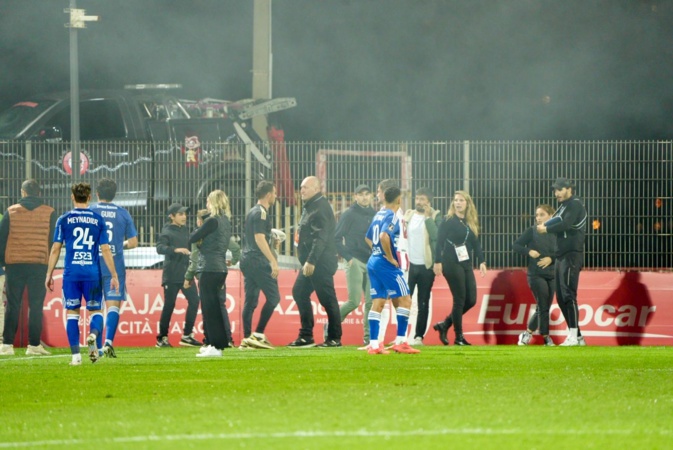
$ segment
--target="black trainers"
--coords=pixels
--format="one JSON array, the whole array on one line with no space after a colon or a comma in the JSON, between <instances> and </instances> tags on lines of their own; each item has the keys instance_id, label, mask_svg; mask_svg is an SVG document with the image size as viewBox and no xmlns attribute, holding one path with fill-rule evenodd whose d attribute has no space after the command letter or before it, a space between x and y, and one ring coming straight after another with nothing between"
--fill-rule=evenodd
<instances>
[{"instance_id":1,"label":"black trainers","mask_svg":"<svg viewBox=\"0 0 673 450\"><path fill-rule=\"evenodd\" d=\"M183 336L180 341L179 345L181 346L194 347L201 347L203 344L194 338L194 334L193 333L189 335L183 335Z\"/></svg>"},{"instance_id":2,"label":"black trainers","mask_svg":"<svg viewBox=\"0 0 673 450\"><path fill-rule=\"evenodd\" d=\"M316 346L322 348L327 348L342 347L340 340L336 340L332 339L331 340L327 340L323 343Z\"/></svg>"},{"instance_id":3,"label":"black trainers","mask_svg":"<svg viewBox=\"0 0 673 450\"><path fill-rule=\"evenodd\" d=\"M164 337L157 337L157 341L156 346L157 348L161 348L172 347L172 346L168 340L167 336L162 336Z\"/></svg>"},{"instance_id":4,"label":"black trainers","mask_svg":"<svg viewBox=\"0 0 673 450\"><path fill-rule=\"evenodd\" d=\"M103 351L104 356L108 358L116 358L116 353L112 344L105 344Z\"/></svg>"},{"instance_id":5,"label":"black trainers","mask_svg":"<svg viewBox=\"0 0 673 450\"><path fill-rule=\"evenodd\" d=\"M313 339L311 338L302 338L300 337L294 341L289 344L288 343L288 347L295 348L306 348L315 347L316 345Z\"/></svg>"}]
</instances>

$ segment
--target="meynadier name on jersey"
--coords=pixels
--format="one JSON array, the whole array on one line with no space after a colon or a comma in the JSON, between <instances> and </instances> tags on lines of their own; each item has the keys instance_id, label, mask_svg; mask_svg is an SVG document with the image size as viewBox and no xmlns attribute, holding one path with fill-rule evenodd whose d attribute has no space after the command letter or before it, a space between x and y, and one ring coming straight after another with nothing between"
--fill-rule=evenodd
<instances>
[{"instance_id":1,"label":"meynadier name on jersey","mask_svg":"<svg viewBox=\"0 0 673 450\"><path fill-rule=\"evenodd\" d=\"M98 221L96 218L88 216L76 216L74 217L69 217L67 221L69 223L67 224L84 223L89 224L98 225Z\"/></svg>"}]
</instances>

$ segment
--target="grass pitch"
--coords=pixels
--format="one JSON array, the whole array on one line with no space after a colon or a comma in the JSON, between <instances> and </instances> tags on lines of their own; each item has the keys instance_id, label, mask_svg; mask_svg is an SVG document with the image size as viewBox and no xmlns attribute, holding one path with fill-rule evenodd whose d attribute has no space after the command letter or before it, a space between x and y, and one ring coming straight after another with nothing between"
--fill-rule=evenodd
<instances>
[{"instance_id":1,"label":"grass pitch","mask_svg":"<svg viewBox=\"0 0 673 450\"><path fill-rule=\"evenodd\" d=\"M673 447L673 347L588 347L560 348L501 346L450 347L422 347L421 355L369 355L352 347L326 349L226 350L223 359L196 359L196 349L118 348L118 359L104 359L92 365L85 357L82 366L70 367L68 349L54 349L51 357L25 357L21 348L14 357L0 357L0 448L179 449L192 448L319 449L435 449L456 448L539 449L586 448L661 449Z\"/></svg>"}]
</instances>

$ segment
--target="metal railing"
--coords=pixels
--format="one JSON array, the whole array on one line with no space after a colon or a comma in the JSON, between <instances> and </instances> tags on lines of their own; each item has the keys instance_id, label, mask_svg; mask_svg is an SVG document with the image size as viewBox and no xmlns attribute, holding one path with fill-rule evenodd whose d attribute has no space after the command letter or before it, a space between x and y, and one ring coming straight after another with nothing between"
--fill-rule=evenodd
<instances>
[{"instance_id":1,"label":"metal railing","mask_svg":"<svg viewBox=\"0 0 673 450\"><path fill-rule=\"evenodd\" d=\"M434 193L433 206L445 214L455 190L468 190L475 201L481 224L481 239L490 267L520 267L525 265L523 259L511 251L511 244L533 221L535 206L542 203L556 204L550 185L557 176L564 176L575 180L577 194L585 203L591 221L587 234L585 263L587 268L625 268L670 269L673 265L673 148L671 141L602 141L598 142L576 141L451 141L447 142L285 142L286 159L279 158L273 146L256 145L267 150L272 161L272 171L254 164L244 144L206 143L194 154L174 143L140 142L82 142L83 156L79 179L94 184L101 177L115 178L119 186L116 202L128 208L135 217L142 245L151 248L164 221L166 208L173 200L191 206L191 218L197 210L205 207L205 197L212 189L221 188L231 196L234 230L240 237L246 209L256 201L251 196L259 179L272 179L279 189L279 200L271 212L275 227L284 230L289 237L280 250L285 257L293 255L292 236L301 213L301 201L297 194L300 182L305 176L318 175L337 216L351 204L354 187L365 182L374 190L383 178L397 179L403 192L403 207L413 207L413 194L420 187L429 187ZM0 142L0 199L4 210L19 198L21 181L28 175L38 179L43 186L45 200L61 211L69 208L69 187L73 179L68 157L69 143Z\"/></svg>"}]
</instances>

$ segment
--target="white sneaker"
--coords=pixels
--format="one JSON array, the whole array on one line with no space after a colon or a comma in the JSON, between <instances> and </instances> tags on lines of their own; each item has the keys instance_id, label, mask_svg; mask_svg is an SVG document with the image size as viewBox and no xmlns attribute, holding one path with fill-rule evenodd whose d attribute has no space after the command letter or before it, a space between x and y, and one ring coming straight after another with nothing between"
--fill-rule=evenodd
<instances>
[{"instance_id":1,"label":"white sneaker","mask_svg":"<svg viewBox=\"0 0 673 450\"><path fill-rule=\"evenodd\" d=\"M200 354L205 352L212 346L208 345L206 345L201 347L200 346L199 352Z\"/></svg>"},{"instance_id":2,"label":"white sneaker","mask_svg":"<svg viewBox=\"0 0 673 450\"><path fill-rule=\"evenodd\" d=\"M532 337L532 334L527 331L525 331L519 335L518 341L518 345L520 346L524 346L528 345Z\"/></svg>"},{"instance_id":3,"label":"white sneaker","mask_svg":"<svg viewBox=\"0 0 673 450\"><path fill-rule=\"evenodd\" d=\"M562 346L578 346L579 344L578 339L577 337L569 336L568 336L564 342L559 345Z\"/></svg>"},{"instance_id":4,"label":"white sneaker","mask_svg":"<svg viewBox=\"0 0 673 450\"><path fill-rule=\"evenodd\" d=\"M578 346L585 346L587 345L585 340L584 337L585 336L578 336L577 340L578 342Z\"/></svg>"},{"instance_id":5,"label":"white sneaker","mask_svg":"<svg viewBox=\"0 0 673 450\"><path fill-rule=\"evenodd\" d=\"M222 351L212 346L205 347L205 350L201 351L201 350L195 355L198 357L204 357L202 358L211 357L222 357Z\"/></svg>"},{"instance_id":6,"label":"white sneaker","mask_svg":"<svg viewBox=\"0 0 673 450\"><path fill-rule=\"evenodd\" d=\"M415 346L423 346L423 338L418 336L412 340L412 341L410 345Z\"/></svg>"},{"instance_id":7,"label":"white sneaker","mask_svg":"<svg viewBox=\"0 0 673 450\"><path fill-rule=\"evenodd\" d=\"M3 356L10 356L15 354L14 349L12 345L4 344L0 348L0 355Z\"/></svg>"},{"instance_id":8,"label":"white sneaker","mask_svg":"<svg viewBox=\"0 0 673 450\"><path fill-rule=\"evenodd\" d=\"M35 356L48 355L52 354L48 351L40 344L41 345L34 346L28 345L25 354L29 356Z\"/></svg>"},{"instance_id":9,"label":"white sneaker","mask_svg":"<svg viewBox=\"0 0 673 450\"><path fill-rule=\"evenodd\" d=\"M73 353L71 362L68 364L71 366L78 366L82 364L82 361L81 354L74 354Z\"/></svg>"}]
</instances>

